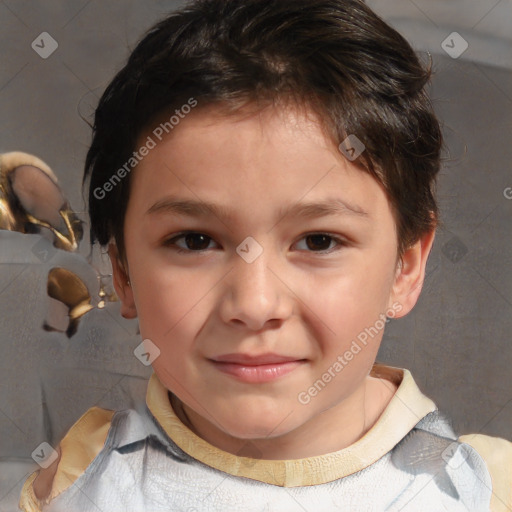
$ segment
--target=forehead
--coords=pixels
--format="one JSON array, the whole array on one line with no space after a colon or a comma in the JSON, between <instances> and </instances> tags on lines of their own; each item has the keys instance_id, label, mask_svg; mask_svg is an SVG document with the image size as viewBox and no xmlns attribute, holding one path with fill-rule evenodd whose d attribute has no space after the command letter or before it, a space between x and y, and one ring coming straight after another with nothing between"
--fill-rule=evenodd
<instances>
[{"instance_id":1,"label":"forehead","mask_svg":"<svg viewBox=\"0 0 512 512\"><path fill-rule=\"evenodd\" d=\"M155 205L164 203L171 195L173 201L181 199L190 202L217 204L227 215L238 210L254 214L271 207L282 215L287 206L301 202L313 204L318 202L343 203L344 213L362 211L372 216L381 208L389 208L382 187L368 174L358 168L343 156L335 143L327 135L317 116L311 111L288 108L268 108L262 111L243 111L227 116L224 111L214 107L196 109L181 118L159 138L155 136L155 129L165 123L169 116L163 115L140 136L137 148L151 137L155 145L132 172L131 198L140 209L158 211Z\"/></svg>"}]
</instances>

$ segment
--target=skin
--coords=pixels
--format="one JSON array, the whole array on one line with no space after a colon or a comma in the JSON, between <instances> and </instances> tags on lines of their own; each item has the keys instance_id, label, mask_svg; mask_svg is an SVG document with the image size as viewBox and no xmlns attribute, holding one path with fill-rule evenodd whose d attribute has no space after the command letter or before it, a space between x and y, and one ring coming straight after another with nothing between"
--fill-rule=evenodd
<instances>
[{"instance_id":1,"label":"skin","mask_svg":"<svg viewBox=\"0 0 512 512\"><path fill-rule=\"evenodd\" d=\"M394 315L401 318L413 308L421 291L427 259L435 236L432 230L406 251L398 267L396 224L384 190L372 177L358 169L341 154L336 144L327 137L314 114L282 106L243 116L221 116L216 108L193 109L133 170L124 228L126 260L120 258L114 243L109 248L114 274L114 282L125 318L138 317L142 339L149 339L161 350L152 367L161 381L177 398L171 403L181 420L207 442L230 453L241 454L248 445L262 459L295 459L328 453L351 445L372 427L397 389L391 382L369 376L383 334L382 330L306 405L297 400L298 393L308 390L366 328L374 325L380 316L399 304L402 310ZM256 354L271 352L305 360L296 370L268 383L245 383L219 371L209 359L230 352ZM367 212L363 215L347 213L309 219L278 215L279 209L301 202L319 202L329 197L337 197ZM147 212L153 205L171 195L183 199L214 202L230 210L231 216L194 218L169 211ZM250 235L264 250L252 263L247 263L235 250ZM318 242L306 236L323 232L344 241L341 246L332 238ZM176 237L185 229L207 235L187 241ZM150 131L139 137L142 146ZM177 247L189 252L178 254Z\"/></svg>"}]
</instances>

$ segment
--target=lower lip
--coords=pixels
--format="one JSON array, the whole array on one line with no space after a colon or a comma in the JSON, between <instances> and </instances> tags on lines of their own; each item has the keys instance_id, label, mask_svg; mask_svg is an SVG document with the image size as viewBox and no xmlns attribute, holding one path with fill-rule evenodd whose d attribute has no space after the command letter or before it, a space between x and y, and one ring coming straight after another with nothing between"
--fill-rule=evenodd
<instances>
[{"instance_id":1,"label":"lower lip","mask_svg":"<svg viewBox=\"0 0 512 512\"><path fill-rule=\"evenodd\" d=\"M233 363L213 361L216 368L223 372L233 376L242 381L252 383L262 383L275 380L291 372L304 363L304 361L292 361L280 363L256 365L246 365Z\"/></svg>"}]
</instances>

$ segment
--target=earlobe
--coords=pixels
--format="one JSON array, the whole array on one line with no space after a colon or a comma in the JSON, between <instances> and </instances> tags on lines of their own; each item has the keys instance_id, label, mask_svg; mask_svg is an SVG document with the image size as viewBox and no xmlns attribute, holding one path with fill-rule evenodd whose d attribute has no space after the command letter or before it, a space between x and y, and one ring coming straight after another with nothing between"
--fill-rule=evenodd
<instances>
[{"instance_id":1,"label":"earlobe","mask_svg":"<svg viewBox=\"0 0 512 512\"><path fill-rule=\"evenodd\" d=\"M109 256L112 264L113 276L113 282L115 290L121 302L121 315L125 318L129 319L137 317L137 313L135 305L133 292L127 271L125 269L120 257L117 247L114 243L110 243L108 250Z\"/></svg>"},{"instance_id":2,"label":"earlobe","mask_svg":"<svg viewBox=\"0 0 512 512\"><path fill-rule=\"evenodd\" d=\"M403 317L412 310L418 299L423 286L427 261L435 238L435 229L432 230L423 235L419 240L405 251L397 268L390 298L390 304L398 302L401 304L402 308L396 317Z\"/></svg>"}]
</instances>

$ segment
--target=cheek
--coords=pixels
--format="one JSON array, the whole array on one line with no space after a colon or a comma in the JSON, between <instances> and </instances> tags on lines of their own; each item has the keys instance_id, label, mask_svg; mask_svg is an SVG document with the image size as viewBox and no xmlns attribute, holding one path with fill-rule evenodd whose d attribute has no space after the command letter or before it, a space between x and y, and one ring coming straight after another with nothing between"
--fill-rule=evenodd
<instances>
[{"instance_id":1,"label":"cheek","mask_svg":"<svg viewBox=\"0 0 512 512\"><path fill-rule=\"evenodd\" d=\"M154 370L167 388L182 394L185 383L198 378L197 371L193 364L195 360L194 353L196 349L195 340L202 321L200 317L204 313L200 299L202 290L184 284L183 280L165 276L160 272L148 271L143 282L137 290L136 298L141 338L151 340L160 350L159 356L151 363Z\"/></svg>"},{"instance_id":2,"label":"cheek","mask_svg":"<svg viewBox=\"0 0 512 512\"><path fill-rule=\"evenodd\" d=\"M185 354L190 353L196 349L195 342L202 327L207 321L213 307L212 301L213 293L212 289L218 281L214 276L196 271L159 264L149 264L138 267L138 274L134 272L137 285L135 289L135 300L139 321L140 333L143 338L148 338L160 348L162 354L171 366L175 366L176 361L183 361Z\"/></svg>"},{"instance_id":3,"label":"cheek","mask_svg":"<svg viewBox=\"0 0 512 512\"><path fill-rule=\"evenodd\" d=\"M135 298L139 321L141 335L152 338L161 339L166 345L172 338L178 334L183 338L183 331L194 316L194 311L200 298L200 289L184 284L180 279L168 278L164 275L147 272L143 282L137 287Z\"/></svg>"},{"instance_id":4,"label":"cheek","mask_svg":"<svg viewBox=\"0 0 512 512\"><path fill-rule=\"evenodd\" d=\"M340 326L344 326L343 331L352 326L356 326L362 323L375 320L381 313L385 312L392 283L392 266L386 262L373 259L365 260L364 256L355 255L352 262L348 263L333 275L329 276L315 284L311 281L306 288L318 290L314 293L308 292L308 299L320 317L325 319L326 324L336 331L340 331ZM333 326L338 325L338 330Z\"/></svg>"},{"instance_id":5,"label":"cheek","mask_svg":"<svg viewBox=\"0 0 512 512\"><path fill-rule=\"evenodd\" d=\"M346 273L340 273L337 278L330 277L319 284L321 292L309 295L309 299L304 301L314 313L317 332L313 333L314 337L322 341L321 350L324 356L323 364L335 361L338 356L350 351L347 357L359 360L359 365L348 364L351 367L371 365L372 359L376 356L385 326L385 314L387 310L391 281L391 268L382 262L368 263L359 260L358 264L346 267Z\"/></svg>"}]
</instances>

